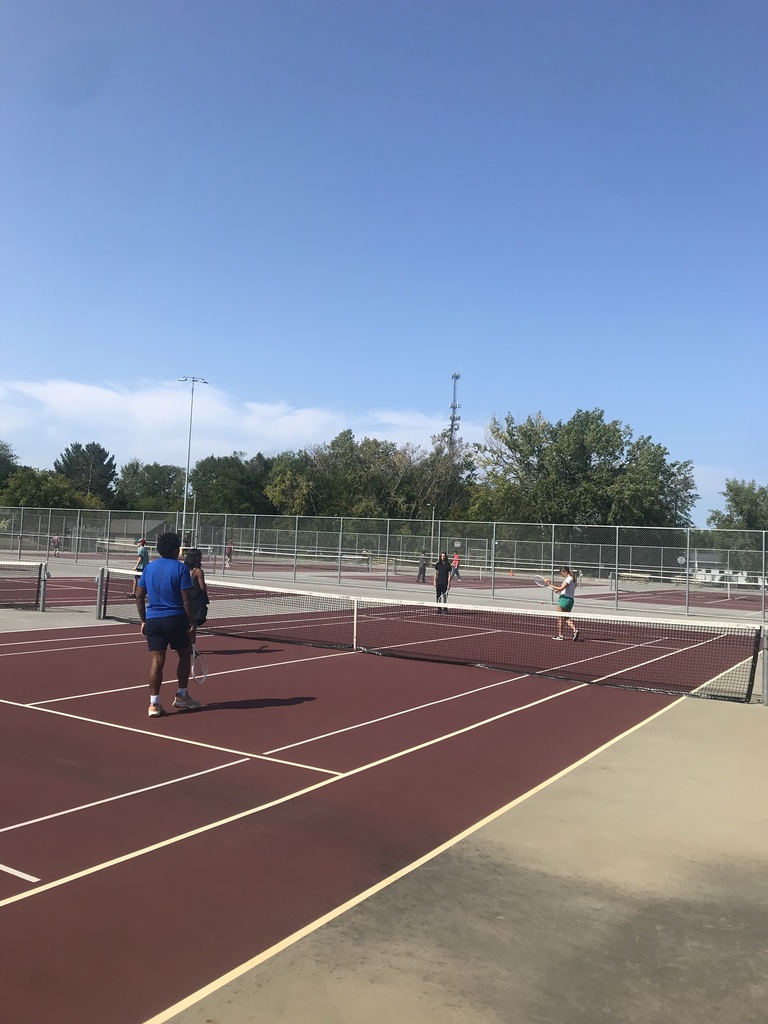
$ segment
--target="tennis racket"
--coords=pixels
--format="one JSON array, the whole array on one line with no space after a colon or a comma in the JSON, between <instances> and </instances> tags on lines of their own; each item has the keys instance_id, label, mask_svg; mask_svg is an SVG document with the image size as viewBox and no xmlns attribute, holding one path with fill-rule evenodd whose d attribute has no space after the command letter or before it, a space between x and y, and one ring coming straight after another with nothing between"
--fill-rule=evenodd
<instances>
[{"instance_id":1,"label":"tennis racket","mask_svg":"<svg viewBox=\"0 0 768 1024\"><path fill-rule=\"evenodd\" d=\"M193 645L192 672L192 678L196 684L201 685L206 681L208 674L208 667L206 659L202 653Z\"/></svg>"},{"instance_id":2,"label":"tennis racket","mask_svg":"<svg viewBox=\"0 0 768 1024\"><path fill-rule=\"evenodd\" d=\"M539 575L534 575L533 578L534 583L539 587L545 587L549 586L548 582L543 576Z\"/></svg>"}]
</instances>

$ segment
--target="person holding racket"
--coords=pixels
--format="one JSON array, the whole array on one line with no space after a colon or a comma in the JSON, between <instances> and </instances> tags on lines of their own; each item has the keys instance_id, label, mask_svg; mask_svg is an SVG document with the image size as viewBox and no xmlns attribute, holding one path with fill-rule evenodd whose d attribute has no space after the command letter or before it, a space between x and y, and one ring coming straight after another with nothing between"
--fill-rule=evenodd
<instances>
[{"instance_id":1,"label":"person holding racket","mask_svg":"<svg viewBox=\"0 0 768 1024\"><path fill-rule=\"evenodd\" d=\"M201 684L207 679L207 662L204 656L196 647L196 630L206 622L209 600L205 576L202 566L202 550L195 548L189 548L185 554L184 561L189 569L192 582L191 600L194 609L195 621L195 629L192 635L192 660L191 675L196 683Z\"/></svg>"},{"instance_id":2,"label":"person holding racket","mask_svg":"<svg viewBox=\"0 0 768 1024\"><path fill-rule=\"evenodd\" d=\"M178 686L173 703L174 708L182 710L198 710L202 704L189 696L188 689L192 652L192 638L195 628L195 612L191 600L192 582L189 569L179 558L181 542L177 533L166 533L158 536L157 547L160 558L150 562L138 580L136 601L141 623L141 633L145 636L150 656L149 685L150 693L149 718L161 717L167 714L160 703L160 690L168 645L178 654L177 680Z\"/></svg>"},{"instance_id":3,"label":"person holding racket","mask_svg":"<svg viewBox=\"0 0 768 1024\"><path fill-rule=\"evenodd\" d=\"M134 567L134 573L142 574L149 563L150 559L149 553L146 544L146 539L142 538L139 542L137 549L137 561ZM134 576L131 597L135 598L136 594L137 576Z\"/></svg>"},{"instance_id":4,"label":"person holding racket","mask_svg":"<svg viewBox=\"0 0 768 1024\"><path fill-rule=\"evenodd\" d=\"M447 559L447 553L444 551L440 553L439 558L434 567L434 583L436 591L436 599L438 606L437 610L440 614L444 609L440 607L441 597L444 604L447 604L447 593L450 588L450 582L451 566Z\"/></svg>"},{"instance_id":5,"label":"person holding racket","mask_svg":"<svg viewBox=\"0 0 768 1024\"><path fill-rule=\"evenodd\" d=\"M560 574L563 578L563 583L555 585L549 578L545 579L545 583L554 593L558 594L558 620L557 633L552 639L563 641L564 637L563 632L563 621L568 624L572 632L572 641L577 641L579 637L579 631L570 615L574 602L574 596L576 585L576 577L569 567L561 567Z\"/></svg>"}]
</instances>

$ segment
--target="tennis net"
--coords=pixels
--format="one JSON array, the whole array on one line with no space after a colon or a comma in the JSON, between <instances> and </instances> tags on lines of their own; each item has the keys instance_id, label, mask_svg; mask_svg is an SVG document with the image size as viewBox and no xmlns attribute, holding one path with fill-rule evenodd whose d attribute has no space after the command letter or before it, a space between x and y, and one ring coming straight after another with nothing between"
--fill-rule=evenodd
<instances>
[{"instance_id":1,"label":"tennis net","mask_svg":"<svg viewBox=\"0 0 768 1024\"><path fill-rule=\"evenodd\" d=\"M439 615L435 604L304 592L209 580L210 607L202 633L368 652L385 656L473 666L587 683L744 702L751 699L761 638L761 628L739 625L579 615L576 621L580 632L578 643L553 641L556 625L554 612L450 605ZM99 616L138 623L137 609L130 595L133 573L105 567L100 592Z\"/></svg>"},{"instance_id":2,"label":"tennis net","mask_svg":"<svg viewBox=\"0 0 768 1024\"><path fill-rule=\"evenodd\" d=\"M24 609L43 610L43 586L45 578L45 563L22 561L0 561L0 606Z\"/></svg>"}]
</instances>

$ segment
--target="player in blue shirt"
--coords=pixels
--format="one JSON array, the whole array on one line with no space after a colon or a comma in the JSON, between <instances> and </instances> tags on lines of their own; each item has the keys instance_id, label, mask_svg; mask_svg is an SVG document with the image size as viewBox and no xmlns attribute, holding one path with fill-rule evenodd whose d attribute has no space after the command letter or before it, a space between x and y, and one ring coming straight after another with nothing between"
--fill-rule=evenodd
<instances>
[{"instance_id":1,"label":"player in blue shirt","mask_svg":"<svg viewBox=\"0 0 768 1024\"><path fill-rule=\"evenodd\" d=\"M178 559L181 546L179 535L172 533L159 535L157 546L160 557L147 565L136 585L137 606L142 625L141 632L146 637L150 658L149 684L150 694L149 717L161 717L167 714L160 703L160 689L168 645L178 654L177 682L178 686L172 707L183 710L197 710L202 705L188 695L188 687L195 622L195 614L191 599L192 581L188 567Z\"/></svg>"}]
</instances>

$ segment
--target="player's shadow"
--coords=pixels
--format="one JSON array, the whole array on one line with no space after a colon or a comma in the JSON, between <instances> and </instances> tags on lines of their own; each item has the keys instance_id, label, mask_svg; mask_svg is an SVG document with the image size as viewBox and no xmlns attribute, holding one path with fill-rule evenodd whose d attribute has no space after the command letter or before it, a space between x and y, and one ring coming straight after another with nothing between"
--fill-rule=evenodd
<instances>
[{"instance_id":1,"label":"player's shadow","mask_svg":"<svg viewBox=\"0 0 768 1024\"><path fill-rule=\"evenodd\" d=\"M205 704L198 710L203 711L236 710L251 710L275 707L289 707L316 700L315 696L297 696L289 698L261 698L227 701L214 701Z\"/></svg>"}]
</instances>

